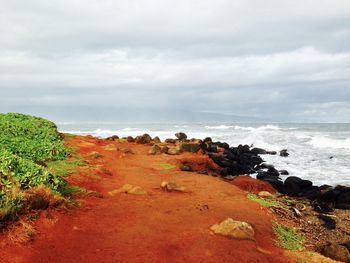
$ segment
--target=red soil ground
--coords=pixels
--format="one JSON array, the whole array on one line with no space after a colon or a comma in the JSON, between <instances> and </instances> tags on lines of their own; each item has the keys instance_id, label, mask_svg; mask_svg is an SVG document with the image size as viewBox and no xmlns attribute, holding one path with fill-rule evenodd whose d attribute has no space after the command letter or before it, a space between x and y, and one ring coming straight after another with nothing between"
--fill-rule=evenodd
<instances>
[{"instance_id":1,"label":"red soil ground","mask_svg":"<svg viewBox=\"0 0 350 263\"><path fill-rule=\"evenodd\" d=\"M81 207L67 210L42 211L40 219L36 220L37 233L33 241L23 245L9 244L3 240L0 255L0 262L100 262L254 262L294 262L279 248L274 245L274 236L271 224L273 219L266 209L246 198L246 192L234 185L246 185L250 182L248 191L267 190L254 179L240 179L230 184L215 177L180 171L179 164L182 159L207 162L206 156L199 154L183 154L175 157L163 154L154 156L147 155L150 146L101 140L95 138L78 136L68 139L68 144L76 147L78 152L98 170L81 168L69 178L71 183L102 193L103 198L88 196L80 198ZM215 235L209 230L212 225L229 217L250 223L256 231L256 241L228 239L222 236ZM127 183L140 186L147 191L147 195L134 195L121 193L111 196L107 193ZM165 192L160 187L162 181L173 181L189 190L188 193ZM111 147L104 146L113 144L120 148L130 148L136 154L126 154ZM176 169L165 169L160 166L163 162L178 165ZM95 158L88 155L92 152L99 152L103 157Z\"/></svg>"}]
</instances>

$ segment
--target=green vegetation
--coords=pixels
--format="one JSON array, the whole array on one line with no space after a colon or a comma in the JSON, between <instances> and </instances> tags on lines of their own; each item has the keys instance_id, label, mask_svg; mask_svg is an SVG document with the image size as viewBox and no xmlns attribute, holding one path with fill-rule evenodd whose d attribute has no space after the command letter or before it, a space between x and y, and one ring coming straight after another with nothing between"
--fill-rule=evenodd
<instances>
[{"instance_id":1,"label":"green vegetation","mask_svg":"<svg viewBox=\"0 0 350 263\"><path fill-rule=\"evenodd\" d=\"M273 228L274 232L277 237L276 244L282 247L282 248L294 251L302 251L304 248L303 243L304 245L305 239L303 236L298 233L296 229L279 224L276 222L273 223Z\"/></svg>"},{"instance_id":2,"label":"green vegetation","mask_svg":"<svg viewBox=\"0 0 350 263\"><path fill-rule=\"evenodd\" d=\"M267 200L259 197L252 193L248 193L247 196L248 199L258 203L263 206L268 207L278 207L280 206L279 202L272 200Z\"/></svg>"},{"instance_id":3,"label":"green vegetation","mask_svg":"<svg viewBox=\"0 0 350 263\"><path fill-rule=\"evenodd\" d=\"M88 165L83 159L80 155L75 152L75 149L69 148L68 150L70 154L70 159L51 161L47 162L47 170L48 170L54 174L59 176L62 177L70 175L77 166L86 166Z\"/></svg>"},{"instance_id":4,"label":"green vegetation","mask_svg":"<svg viewBox=\"0 0 350 263\"><path fill-rule=\"evenodd\" d=\"M7 114L0 114L0 148L4 148L16 155L20 157L34 161L61 160L67 158L67 150L60 138L56 125L52 122L41 118L15 113L9 113Z\"/></svg>"},{"instance_id":5,"label":"green vegetation","mask_svg":"<svg viewBox=\"0 0 350 263\"><path fill-rule=\"evenodd\" d=\"M169 170L167 169L172 169L176 168L176 166L171 164L165 163L160 163L159 166L164 169Z\"/></svg>"},{"instance_id":6,"label":"green vegetation","mask_svg":"<svg viewBox=\"0 0 350 263\"><path fill-rule=\"evenodd\" d=\"M68 150L64 145L54 123L44 119L16 113L10 113L8 114L0 114L0 223L17 218L26 205L29 200L28 194L30 190L40 186L45 186L50 190L52 194L59 195L61 191L67 187L67 182L62 176L72 169L76 165L80 164L82 160L67 161ZM49 167L44 167L47 161Z\"/></svg>"}]
</instances>

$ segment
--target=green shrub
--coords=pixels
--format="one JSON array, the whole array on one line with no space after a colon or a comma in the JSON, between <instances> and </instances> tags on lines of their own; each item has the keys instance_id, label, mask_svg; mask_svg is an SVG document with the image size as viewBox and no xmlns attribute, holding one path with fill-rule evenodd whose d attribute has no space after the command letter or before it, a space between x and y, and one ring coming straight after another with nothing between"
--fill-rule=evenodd
<instances>
[{"instance_id":1,"label":"green shrub","mask_svg":"<svg viewBox=\"0 0 350 263\"><path fill-rule=\"evenodd\" d=\"M67 156L67 150L60 138L56 125L52 122L41 118L15 113L10 113L6 114L0 114L0 148L4 148L16 155L34 161L43 160L41 161L50 160L56 160L65 159Z\"/></svg>"},{"instance_id":2,"label":"green shrub","mask_svg":"<svg viewBox=\"0 0 350 263\"><path fill-rule=\"evenodd\" d=\"M44 119L16 113L10 113L6 114L0 114L0 223L15 219L21 211L26 201L23 197L24 190L43 185L51 189L55 193L59 193L59 190L67 186L67 182L60 175L36 163L38 161L45 161L54 162L65 160L68 155L68 150L64 145L54 123Z\"/></svg>"},{"instance_id":3,"label":"green shrub","mask_svg":"<svg viewBox=\"0 0 350 263\"><path fill-rule=\"evenodd\" d=\"M4 149L0 149L0 170L1 178L0 191L4 191L8 188L11 188L15 183L21 189L27 189L30 187L41 185L45 185L56 191L66 183L60 176L50 173L46 168L41 166L37 164L32 161L25 159L15 155Z\"/></svg>"}]
</instances>

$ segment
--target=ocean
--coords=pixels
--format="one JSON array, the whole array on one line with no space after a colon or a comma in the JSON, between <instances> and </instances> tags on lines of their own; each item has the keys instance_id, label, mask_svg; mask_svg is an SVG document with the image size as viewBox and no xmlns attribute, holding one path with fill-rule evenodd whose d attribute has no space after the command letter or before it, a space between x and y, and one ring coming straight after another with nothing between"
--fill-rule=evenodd
<instances>
[{"instance_id":1,"label":"ocean","mask_svg":"<svg viewBox=\"0 0 350 263\"><path fill-rule=\"evenodd\" d=\"M85 122L81 123L77 122L57 123L59 131L63 132L82 135L91 135L103 138L116 134L121 137L130 135L133 136L149 133L152 137L158 136L163 140L167 138L175 138L174 134L179 131L185 132L189 138L204 138L210 136L215 141L227 142L232 146L236 146L240 144L246 144L272 151L279 151L283 149L287 149L290 155L287 157L281 157L278 155L263 155L262 157L267 163L272 164L279 170L285 169L291 175L310 180L317 185L327 184L332 185L350 185L350 124L287 124L283 123L275 124L268 123L264 124L234 123L141 123Z\"/></svg>"}]
</instances>

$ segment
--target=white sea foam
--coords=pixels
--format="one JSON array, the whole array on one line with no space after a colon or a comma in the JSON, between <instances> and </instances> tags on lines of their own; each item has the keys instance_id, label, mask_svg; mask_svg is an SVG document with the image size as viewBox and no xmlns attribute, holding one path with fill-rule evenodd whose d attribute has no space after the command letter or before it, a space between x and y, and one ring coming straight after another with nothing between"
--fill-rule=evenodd
<instances>
[{"instance_id":1,"label":"white sea foam","mask_svg":"<svg viewBox=\"0 0 350 263\"><path fill-rule=\"evenodd\" d=\"M217 126L205 126L206 129L213 130L227 130L235 126L220 125Z\"/></svg>"},{"instance_id":2,"label":"white sea foam","mask_svg":"<svg viewBox=\"0 0 350 263\"><path fill-rule=\"evenodd\" d=\"M314 136L316 137L312 137L310 141L306 143L308 144L318 148L329 148L342 149L340 148L346 149L350 149L350 138L344 139L335 139L327 137L319 136Z\"/></svg>"}]
</instances>

